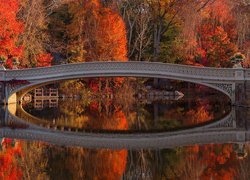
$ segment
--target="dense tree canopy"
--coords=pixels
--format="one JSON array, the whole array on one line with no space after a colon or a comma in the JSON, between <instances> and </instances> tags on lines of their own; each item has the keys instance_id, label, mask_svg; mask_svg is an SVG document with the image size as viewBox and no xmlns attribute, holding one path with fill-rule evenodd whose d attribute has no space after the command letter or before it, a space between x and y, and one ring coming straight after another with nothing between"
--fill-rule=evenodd
<instances>
[{"instance_id":1,"label":"dense tree canopy","mask_svg":"<svg viewBox=\"0 0 250 180\"><path fill-rule=\"evenodd\" d=\"M23 33L23 23L17 20L16 15L18 11L19 7L18 1L17 0L13 0L7 1L1 0L0 3L0 22L2 26L0 30L0 55L2 60L6 61L8 67L12 67L12 62L13 58L21 58L22 56L23 51L23 47L18 44L18 39L20 34Z\"/></svg>"}]
</instances>

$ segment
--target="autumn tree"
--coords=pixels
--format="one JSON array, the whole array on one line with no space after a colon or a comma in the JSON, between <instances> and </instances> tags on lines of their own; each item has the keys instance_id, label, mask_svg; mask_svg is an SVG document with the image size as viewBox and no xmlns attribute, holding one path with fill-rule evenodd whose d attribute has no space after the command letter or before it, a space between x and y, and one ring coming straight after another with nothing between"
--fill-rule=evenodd
<instances>
[{"instance_id":1,"label":"autumn tree","mask_svg":"<svg viewBox=\"0 0 250 180\"><path fill-rule=\"evenodd\" d=\"M187 17L183 17L184 24L182 28L183 34L182 39L183 37L184 51L187 55L184 59L189 60L187 61L183 61L184 63L193 64L188 62L192 61L194 66L198 63L206 66L227 67L231 67L229 59L237 50L236 42L237 38L237 33L236 22L235 18L232 14L233 9L234 5L233 5L231 0L221 0L223 1L208 2L205 7L194 12L193 10L186 8L187 13L192 15Z\"/></svg>"},{"instance_id":2,"label":"autumn tree","mask_svg":"<svg viewBox=\"0 0 250 180\"><path fill-rule=\"evenodd\" d=\"M102 6L99 1L82 1L74 2L70 3L70 11L73 16L72 22L69 26L69 31L71 39L72 39L71 44L72 54L77 53L80 58L78 61L111 61L116 60L125 61L127 60L126 37L126 32L124 23L121 17L115 12L108 8Z\"/></svg>"},{"instance_id":3,"label":"autumn tree","mask_svg":"<svg viewBox=\"0 0 250 180\"><path fill-rule=\"evenodd\" d=\"M47 8L44 3L44 0L20 0L20 9L18 13L18 17L24 24L24 31L20 37L19 43L23 45L24 49L23 61L22 65L26 67L41 66L47 66L51 64L52 56L46 51L50 50L49 37L47 29L48 23L46 19L48 15Z\"/></svg>"},{"instance_id":4,"label":"autumn tree","mask_svg":"<svg viewBox=\"0 0 250 180\"><path fill-rule=\"evenodd\" d=\"M18 58L21 59L22 57L23 48L18 42L19 35L20 36L23 32L23 24L21 21L17 20L16 14L17 14L19 8L19 4L17 0L11 0L6 2L5 0L0 0L0 22L2 26L0 30L0 35L1 39L0 40L0 55L2 60L6 61L6 65L9 67L12 67L12 62L14 58Z\"/></svg>"},{"instance_id":5,"label":"autumn tree","mask_svg":"<svg viewBox=\"0 0 250 180\"><path fill-rule=\"evenodd\" d=\"M248 38L250 33L250 27L249 29L250 23L250 9L249 2L243 0L235 1L237 0L232 0L234 5L232 9L232 13L235 18L236 23L237 37L237 45L240 51L246 55L246 60L247 64L250 64L250 39Z\"/></svg>"},{"instance_id":6,"label":"autumn tree","mask_svg":"<svg viewBox=\"0 0 250 180\"><path fill-rule=\"evenodd\" d=\"M152 39L151 30L152 29L151 22L152 15L150 13L148 4L141 0L137 0L133 1L129 0L125 0L121 1L117 1L116 3L124 20L126 24L128 44L128 58L132 60L140 61L144 60L148 60L148 57L146 55Z\"/></svg>"},{"instance_id":7,"label":"autumn tree","mask_svg":"<svg viewBox=\"0 0 250 180\"><path fill-rule=\"evenodd\" d=\"M69 62L97 61L127 61L127 44L125 24L119 14L110 8L104 6L97 0L92 0L88 1L73 1L68 3L69 8L69 12L72 16L71 22L68 26L68 33L69 41L68 50ZM96 82L99 92L106 91L114 86L120 85L123 79L103 79L97 81L93 80L90 84Z\"/></svg>"}]
</instances>

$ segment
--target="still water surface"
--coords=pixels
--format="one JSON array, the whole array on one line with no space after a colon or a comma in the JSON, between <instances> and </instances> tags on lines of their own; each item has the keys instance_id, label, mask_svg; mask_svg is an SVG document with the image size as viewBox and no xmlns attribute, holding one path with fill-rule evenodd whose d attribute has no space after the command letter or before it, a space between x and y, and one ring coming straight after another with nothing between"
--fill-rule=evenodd
<instances>
[{"instance_id":1,"label":"still water surface","mask_svg":"<svg viewBox=\"0 0 250 180\"><path fill-rule=\"evenodd\" d=\"M250 160L248 154L250 150L250 145L243 143L217 144L200 145L194 144L189 146L166 149L151 148L147 149L88 149L83 147L57 146L45 142L11 139L3 136L0 151L0 178L7 179L31 179L35 178L46 179L148 179L243 179L249 177ZM227 98L220 94L211 93L205 94L193 93L186 95L180 99L173 98L166 101L141 102L139 100L128 108L124 105L115 105L109 102L97 101L87 103L82 100L70 99L60 99L51 103L45 101L42 107L37 107L34 101L23 105L23 109L19 107L16 115L32 123L40 126L55 127L64 127L64 131L77 129L78 131L116 133L143 133L169 131L173 131L181 129L189 129L193 127L202 126L221 119L227 115L231 110L230 104Z\"/></svg>"},{"instance_id":2,"label":"still water surface","mask_svg":"<svg viewBox=\"0 0 250 180\"><path fill-rule=\"evenodd\" d=\"M152 101L147 103L138 101L126 108L122 105L111 102L107 102L95 101L85 104L80 100L70 98L66 99L59 99L58 101L48 102L52 100L43 100L43 107L39 106L34 101L22 107L24 109L17 112L18 116L25 118L23 114L24 111L31 115L30 118L33 123L40 124L46 124L52 126L64 127L66 129L76 129L95 132L103 132L101 131L110 132L120 131L127 132L148 132L171 131L179 129L184 129L211 123L212 122L221 119L229 113L231 109L230 103L228 99L222 95L214 94L201 97L198 95L194 95L190 97L185 96L180 99L173 97L166 101Z\"/></svg>"}]
</instances>

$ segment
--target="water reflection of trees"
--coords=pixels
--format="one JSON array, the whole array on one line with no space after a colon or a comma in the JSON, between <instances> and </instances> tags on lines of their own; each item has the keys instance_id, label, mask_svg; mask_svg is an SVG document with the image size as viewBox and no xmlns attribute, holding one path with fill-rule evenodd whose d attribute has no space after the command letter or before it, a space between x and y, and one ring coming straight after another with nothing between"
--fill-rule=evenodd
<instances>
[{"instance_id":1,"label":"water reflection of trees","mask_svg":"<svg viewBox=\"0 0 250 180\"><path fill-rule=\"evenodd\" d=\"M44 147L44 143L40 142L36 142L34 143L30 142L20 141L22 152L21 165L20 165L22 169L22 175L23 179L29 179L27 180L34 179L35 176L37 180L38 179L48 179L48 174L47 176L46 169L48 160L46 157L46 148Z\"/></svg>"},{"instance_id":2,"label":"water reflection of trees","mask_svg":"<svg viewBox=\"0 0 250 180\"><path fill-rule=\"evenodd\" d=\"M57 179L90 179L121 179L122 175L125 170L126 166L127 152L126 150L107 150L103 149L99 150L91 150L79 148L52 148L48 151L48 158L49 160L48 165L48 169L51 169L48 173L52 179L56 178Z\"/></svg>"},{"instance_id":3,"label":"water reflection of trees","mask_svg":"<svg viewBox=\"0 0 250 180\"><path fill-rule=\"evenodd\" d=\"M1 148L2 148L0 152L0 179L9 179L13 180L18 179L34 179L35 177L38 179L48 179L46 172L47 163L47 159L44 153L45 147L44 149L44 144L35 142L35 143L26 142L19 140L14 140L6 138L2 138Z\"/></svg>"},{"instance_id":4,"label":"water reflection of trees","mask_svg":"<svg viewBox=\"0 0 250 180\"><path fill-rule=\"evenodd\" d=\"M122 100L118 98L110 99L103 99L95 98L90 101L85 101L81 99L68 99L64 101L60 101L59 108L39 110L31 109L28 105L26 108L28 112L46 121L51 124L52 123L61 126L76 128L100 130L137 130L135 131L144 130L167 130L190 127L206 123L212 120L220 119L230 112L230 107L222 97L215 96L204 98L195 95L192 99L185 99L177 101L159 102L155 102L152 104L146 104L126 98ZM122 104L123 100L125 104Z\"/></svg>"},{"instance_id":5,"label":"water reflection of trees","mask_svg":"<svg viewBox=\"0 0 250 180\"><path fill-rule=\"evenodd\" d=\"M234 178L241 179L249 179L249 173L247 167L249 167L250 161L249 157L245 159L241 160L238 159L235 151L232 144L218 144L220 145L213 144L208 145L196 146L179 148L172 150L165 150L153 151L140 150L129 153L127 169L126 172L125 177L132 178L141 177L144 175L148 175L148 178L144 179L212 179L230 179ZM249 147L248 150L249 153Z\"/></svg>"},{"instance_id":6,"label":"water reflection of trees","mask_svg":"<svg viewBox=\"0 0 250 180\"><path fill-rule=\"evenodd\" d=\"M17 179L18 177L22 175L22 171L20 167L18 165L18 160L19 160L21 155L20 146L18 143L12 142L12 140L7 138L3 138L1 143L0 156L0 179Z\"/></svg>"},{"instance_id":7,"label":"water reflection of trees","mask_svg":"<svg viewBox=\"0 0 250 180\"><path fill-rule=\"evenodd\" d=\"M237 158L237 145L231 144L221 144L195 145L187 147L180 147L175 149L155 150L148 150L144 149L136 150L120 150L98 149L87 149L75 147L62 147L54 146L39 142L29 142L18 140L13 140L9 139L1 144L0 157L0 179L35 179L33 178L43 179L121 179L122 177L126 179L209 179L249 179L250 158L248 156L243 159ZM250 153L249 145L245 144L246 152Z\"/></svg>"}]
</instances>

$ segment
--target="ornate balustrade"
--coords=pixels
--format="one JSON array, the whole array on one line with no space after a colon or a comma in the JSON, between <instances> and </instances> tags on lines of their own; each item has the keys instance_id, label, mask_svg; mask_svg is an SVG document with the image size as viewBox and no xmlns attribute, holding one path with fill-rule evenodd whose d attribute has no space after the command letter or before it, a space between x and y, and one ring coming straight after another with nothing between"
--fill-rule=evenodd
<instances>
[{"instance_id":1,"label":"ornate balustrade","mask_svg":"<svg viewBox=\"0 0 250 180\"><path fill-rule=\"evenodd\" d=\"M152 77L160 75L167 75L178 78L182 78L186 79L190 78L195 79L213 80L222 81L229 81L235 79L235 69L227 68L216 68L202 67L198 67L183 65L162 63L142 62L90 62L86 63L67 64L54 66L51 67L35 68L19 70L7 70L5 75L6 80L16 79L31 80L36 80L46 78L54 78L64 76L76 75L97 76L104 75L111 76L118 76L122 75L126 76L131 75L147 76L147 75Z\"/></svg>"}]
</instances>

